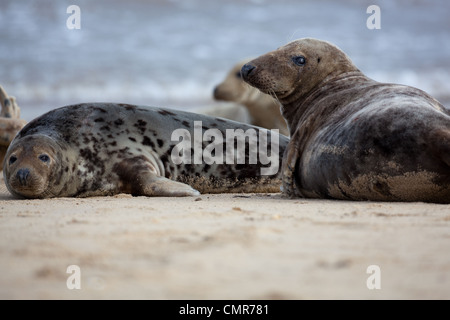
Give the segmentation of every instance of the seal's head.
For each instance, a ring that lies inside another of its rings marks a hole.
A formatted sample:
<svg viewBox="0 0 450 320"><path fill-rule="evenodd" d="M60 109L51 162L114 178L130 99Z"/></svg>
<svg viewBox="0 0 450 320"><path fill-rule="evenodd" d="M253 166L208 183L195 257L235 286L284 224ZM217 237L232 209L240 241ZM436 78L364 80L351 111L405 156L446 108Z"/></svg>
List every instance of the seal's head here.
<svg viewBox="0 0 450 320"><path fill-rule="evenodd" d="M224 80L214 88L213 95L215 100L232 101L239 101L243 95L246 89L246 85L242 79L241 74L241 68L248 60L237 63L232 69L231 69Z"/></svg>
<svg viewBox="0 0 450 320"><path fill-rule="evenodd" d="M246 82L262 91L262 92L274 95L283 104L290 103L298 100L305 96L327 78L336 76L346 72L359 71L344 52L332 44L325 41L309 38L304 38L289 43L274 51L270 52L255 59L244 65L241 70L242 77Z"/></svg>
<svg viewBox="0 0 450 320"><path fill-rule="evenodd" d="M256 88L249 85L243 81L241 74L241 68L250 60L246 59L236 64L229 72L225 79L215 87L213 94L216 100L220 100L238 103L246 107L249 113L251 121L251 124L265 128L272 129L279 129L281 134L289 135L285 121L280 112L280 106L272 96L264 93Z"/></svg>
<svg viewBox="0 0 450 320"><path fill-rule="evenodd" d="M60 146L52 139L43 135L30 135L13 141L8 150L5 157L3 166L4 180L9 191L15 196L29 198L46 198L54 196L54 186L61 182L61 158Z"/></svg>
<svg viewBox="0 0 450 320"><path fill-rule="evenodd" d="M245 105L249 103L258 101L263 99L265 95L255 88L250 86L243 81L241 74L241 68L250 60L246 60L238 63L231 69L224 80L214 88L214 92L213 93L214 99L219 100L235 102L240 103ZM269 96L268 98L272 100Z"/></svg>

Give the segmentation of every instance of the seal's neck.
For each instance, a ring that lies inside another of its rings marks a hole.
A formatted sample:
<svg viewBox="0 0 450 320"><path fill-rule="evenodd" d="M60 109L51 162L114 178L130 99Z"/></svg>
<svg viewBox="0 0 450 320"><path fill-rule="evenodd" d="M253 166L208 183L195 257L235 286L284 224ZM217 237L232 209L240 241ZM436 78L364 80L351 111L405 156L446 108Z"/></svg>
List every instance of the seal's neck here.
<svg viewBox="0 0 450 320"><path fill-rule="evenodd" d="M335 108L339 106L338 100L335 104L326 103L326 107L318 104L317 102L326 97L328 98L334 96L337 98L342 91L354 88L356 83L360 84L361 82L372 81L358 70L342 73L336 76L337 75L329 75L317 85L308 92L296 91L287 97L280 100L282 107L281 109L283 116L287 121L291 136L292 136L302 118L312 116L323 117L334 111Z"/></svg>

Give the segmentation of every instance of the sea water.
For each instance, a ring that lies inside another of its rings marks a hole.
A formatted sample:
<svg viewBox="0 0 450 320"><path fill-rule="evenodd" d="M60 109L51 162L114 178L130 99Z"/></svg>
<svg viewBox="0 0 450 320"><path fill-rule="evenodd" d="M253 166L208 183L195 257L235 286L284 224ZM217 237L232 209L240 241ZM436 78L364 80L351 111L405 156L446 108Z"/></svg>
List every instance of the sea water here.
<svg viewBox="0 0 450 320"><path fill-rule="evenodd" d="M362 71L375 80L412 85L428 92L450 107L450 2L445 0L386 1L266 0L230 0L226 1L202 0L139 1L95 0L0 0L0 83L10 95L16 96L23 118L29 120L53 108L81 102L121 102L192 110L216 104L212 97L212 91L236 62L263 54L298 38L312 37L330 41L345 51ZM380 9L379 29L369 29L366 22L372 15L366 8L376 4ZM73 5L79 7L79 29L67 28L72 13L66 9Z"/></svg>

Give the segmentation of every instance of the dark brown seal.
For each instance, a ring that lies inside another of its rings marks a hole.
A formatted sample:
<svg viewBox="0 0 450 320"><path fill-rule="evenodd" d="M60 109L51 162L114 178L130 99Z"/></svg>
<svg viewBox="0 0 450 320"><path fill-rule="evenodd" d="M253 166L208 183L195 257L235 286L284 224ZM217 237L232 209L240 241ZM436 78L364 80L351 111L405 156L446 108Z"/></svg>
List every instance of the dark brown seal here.
<svg viewBox="0 0 450 320"><path fill-rule="evenodd" d="M282 105L282 112L288 123L291 139L283 159L283 192L289 196L354 200L395 201L417 201L450 203L450 115L438 101L423 91L409 86L377 82L365 76L339 48L327 42L314 39L299 39L243 65L242 74L245 81L264 92L276 96Z"/></svg>

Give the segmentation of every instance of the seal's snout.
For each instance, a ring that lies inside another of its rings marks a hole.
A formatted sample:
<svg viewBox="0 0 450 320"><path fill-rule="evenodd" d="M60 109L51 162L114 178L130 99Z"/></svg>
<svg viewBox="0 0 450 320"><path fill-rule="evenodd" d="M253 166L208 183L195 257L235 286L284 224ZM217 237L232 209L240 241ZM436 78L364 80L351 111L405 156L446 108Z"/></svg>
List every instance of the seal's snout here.
<svg viewBox="0 0 450 320"><path fill-rule="evenodd" d="M251 64L247 63L241 69L241 74L243 79L246 80L247 80L250 75L256 67Z"/></svg>
<svg viewBox="0 0 450 320"><path fill-rule="evenodd" d="M219 85L215 87L213 91L213 96L215 100L230 101L230 97L229 97L231 93L229 92L232 90L227 90L227 88L221 85Z"/></svg>
<svg viewBox="0 0 450 320"><path fill-rule="evenodd" d="M213 95L215 99L221 99L220 91L219 86L216 86L213 90Z"/></svg>
<svg viewBox="0 0 450 320"><path fill-rule="evenodd" d="M22 186L26 186L27 184L28 179L30 172L30 170L26 168L21 168L23 169L19 169L16 175L17 178Z"/></svg>

